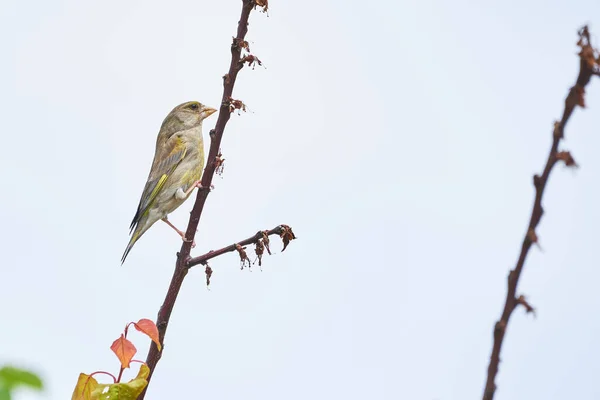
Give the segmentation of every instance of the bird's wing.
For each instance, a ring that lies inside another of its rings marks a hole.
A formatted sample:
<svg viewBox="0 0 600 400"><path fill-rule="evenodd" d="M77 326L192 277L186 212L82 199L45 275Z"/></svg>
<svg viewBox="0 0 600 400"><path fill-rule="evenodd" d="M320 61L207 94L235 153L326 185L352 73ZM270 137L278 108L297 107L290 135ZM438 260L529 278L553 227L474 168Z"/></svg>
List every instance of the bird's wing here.
<svg viewBox="0 0 600 400"><path fill-rule="evenodd" d="M161 191L168 178L183 159L187 151L185 144L178 135L174 135L166 141L164 145L157 148L152 167L147 182L145 186L135 215L129 228L133 230L136 225L144 214L147 213L157 196Z"/></svg>

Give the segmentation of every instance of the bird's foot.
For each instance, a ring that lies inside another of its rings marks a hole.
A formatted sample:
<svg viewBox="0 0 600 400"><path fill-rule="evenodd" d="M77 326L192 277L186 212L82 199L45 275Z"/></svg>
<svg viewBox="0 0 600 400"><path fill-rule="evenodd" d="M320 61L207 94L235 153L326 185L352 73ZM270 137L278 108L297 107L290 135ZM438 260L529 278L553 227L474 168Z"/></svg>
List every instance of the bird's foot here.
<svg viewBox="0 0 600 400"><path fill-rule="evenodd" d="M191 242L192 243L191 247L193 248L197 247L196 246L195 240L190 240L186 238L184 233L183 233L180 235L183 241L189 243Z"/></svg>
<svg viewBox="0 0 600 400"><path fill-rule="evenodd" d="M204 185L203 187L200 180L198 180L188 188L185 192L180 188L176 194L176 197L180 199L184 199L188 197L195 188L197 188L201 190L205 189ZM213 189L214 189L214 185L211 184L211 188L209 191Z"/></svg>
<svg viewBox="0 0 600 400"><path fill-rule="evenodd" d="M191 241L192 245L192 248L195 248L196 244L194 240L191 240L187 239L184 232L175 227L166 217L161 220L164 222L177 232L178 234L184 242L190 243Z"/></svg>
<svg viewBox="0 0 600 400"><path fill-rule="evenodd" d="M197 187L200 190L206 189L201 183L200 179L199 181L196 182L193 187ZM209 191L214 190L214 185L212 184L211 183Z"/></svg>

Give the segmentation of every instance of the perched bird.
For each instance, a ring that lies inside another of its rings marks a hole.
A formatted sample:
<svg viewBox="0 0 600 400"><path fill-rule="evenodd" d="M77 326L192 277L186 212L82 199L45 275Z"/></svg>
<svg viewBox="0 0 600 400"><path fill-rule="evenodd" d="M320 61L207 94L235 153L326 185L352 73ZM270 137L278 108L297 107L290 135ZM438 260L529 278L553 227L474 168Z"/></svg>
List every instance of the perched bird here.
<svg viewBox="0 0 600 400"><path fill-rule="evenodd" d="M158 220L162 220L172 228L186 241L185 233L178 229L167 219L169 214L179 207L190 195L196 187L202 188L200 181L205 163L204 148L202 133L202 121L217 111L196 101L191 101L179 105L172 110L163 121L157 138L154 159L135 215L130 226L130 234L133 233L121 259L122 264L138 239Z"/></svg>

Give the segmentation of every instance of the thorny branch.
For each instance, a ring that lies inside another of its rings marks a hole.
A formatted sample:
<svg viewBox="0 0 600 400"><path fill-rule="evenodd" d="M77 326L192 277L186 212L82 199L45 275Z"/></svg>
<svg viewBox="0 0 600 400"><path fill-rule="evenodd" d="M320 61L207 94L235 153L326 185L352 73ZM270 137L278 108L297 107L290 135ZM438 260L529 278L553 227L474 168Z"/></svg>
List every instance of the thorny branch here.
<svg viewBox="0 0 600 400"><path fill-rule="evenodd" d="M248 23L250 12L259 6L265 12L268 6L267 0L242 0L242 8L236 36L233 40L231 47L231 60L228 73L224 75L223 82L224 88L218 117L215 128L210 131L211 145L201 183L204 188L210 188L215 171L222 170L222 156L219 151L224 130L233 110L245 109L245 105L241 101L232 99L233 88L239 71L243 68L244 63L253 64L251 60L259 64L258 59L254 60L246 59L242 61L242 49L248 49L248 43L244 40L248 30ZM192 245L209 191L205 190L199 190L190 217L185 237L191 240L184 241L177 255L177 260L169 288L164 301L158 313L156 324L159 332L159 340L163 347L159 351L156 344L152 343L145 361L151 371L147 379L149 385L151 378L164 349L164 339L172 310L191 262L201 259L207 255L191 259L190 254ZM206 270L208 284L212 271L207 265ZM137 400L144 400L148 386L147 386ZM291 239L288 234L287 238L283 236L284 248ZM206 259L215 257L219 254L214 254Z"/></svg>
<svg viewBox="0 0 600 400"><path fill-rule="evenodd" d="M200 256L189 259L187 266L188 269L199 264L206 265L206 262L211 259L229 252L237 250L240 255L241 260L244 261L248 259L244 246L245 246L255 243L260 249L260 247L269 249L269 236L274 235L279 235L282 239L284 243L284 251L289 241L296 238L292 230L289 226L282 224L270 230L260 231L248 238L218 250L212 250L207 253Z"/></svg>
<svg viewBox="0 0 600 400"><path fill-rule="evenodd" d="M517 296L517 285L522 272L526 257L532 245L537 243L538 239L535 230L539 223L543 214L542 197L551 172L557 162L562 161L568 166L577 166L569 151L558 151L560 141L564 136L564 129L576 106L585 107L584 96L586 86L593 75L600 75L600 57L597 51L591 46L589 29L585 26L579 30L579 40L577 44L581 49L579 54L580 60L580 70L575 84L570 90L566 98L564 111L560 121L555 122L553 132L553 141L542 175L535 175L533 179L536 193L533 207L528 228L523 241L520 254L515 268L508 274L508 289L504 307L500 320L494 326L494 340L483 397L483 400L492 400L496 389L495 378L497 374L500 360L500 354L507 326L512 313L518 305L522 305L528 313L534 312L534 308L526 301L523 295Z"/></svg>

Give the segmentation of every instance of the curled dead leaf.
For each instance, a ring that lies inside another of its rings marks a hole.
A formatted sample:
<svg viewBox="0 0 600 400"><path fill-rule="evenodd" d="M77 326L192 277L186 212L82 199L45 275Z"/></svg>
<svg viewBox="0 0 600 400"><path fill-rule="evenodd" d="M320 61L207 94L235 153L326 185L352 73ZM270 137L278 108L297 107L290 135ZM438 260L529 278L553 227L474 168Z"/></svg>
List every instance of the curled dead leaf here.
<svg viewBox="0 0 600 400"><path fill-rule="evenodd" d="M251 54L249 54L240 59L241 66L248 62L248 66L251 66L253 70L254 70L257 63L260 67L262 64L261 60L257 57Z"/></svg>
<svg viewBox="0 0 600 400"><path fill-rule="evenodd" d="M290 226L286 225L281 225L282 230L280 234L280 236L282 239L284 245L282 251L283 252L287 247L291 240L297 239L296 238Z"/></svg>
<svg viewBox="0 0 600 400"><path fill-rule="evenodd" d="M258 7L256 6L262 7L262 11L265 12L269 11L268 10L268 0L254 0L255 6L254 8Z"/></svg>
<svg viewBox="0 0 600 400"><path fill-rule="evenodd" d="M224 169L224 163L225 159L223 157L222 159L222 154L220 150L216 157L215 162L215 174L222 176Z"/></svg>
<svg viewBox="0 0 600 400"><path fill-rule="evenodd" d="M230 97L228 99L228 105L230 113L234 112L236 109L239 110L246 112L246 105L240 100L234 99ZM240 114L238 111L238 115Z"/></svg>
<svg viewBox="0 0 600 400"><path fill-rule="evenodd" d="M262 239L259 239L255 244L255 253L256 253L259 266L262 266L262 256L264 252L265 247Z"/></svg>
<svg viewBox="0 0 600 400"><path fill-rule="evenodd" d="M246 250L245 252L246 247L242 247L242 246L236 243L235 248L238 253L240 257L241 265L241 269L243 269L246 265L250 268L251 264L250 260L247 255Z"/></svg>
<svg viewBox="0 0 600 400"><path fill-rule="evenodd" d="M574 159L569 151L561 151L556 154L556 159L564 162L567 167L578 167L578 166Z"/></svg>
<svg viewBox="0 0 600 400"><path fill-rule="evenodd" d="M205 269L206 279L206 285L208 286L210 285L210 281L213 271L211 267L207 264Z"/></svg>

